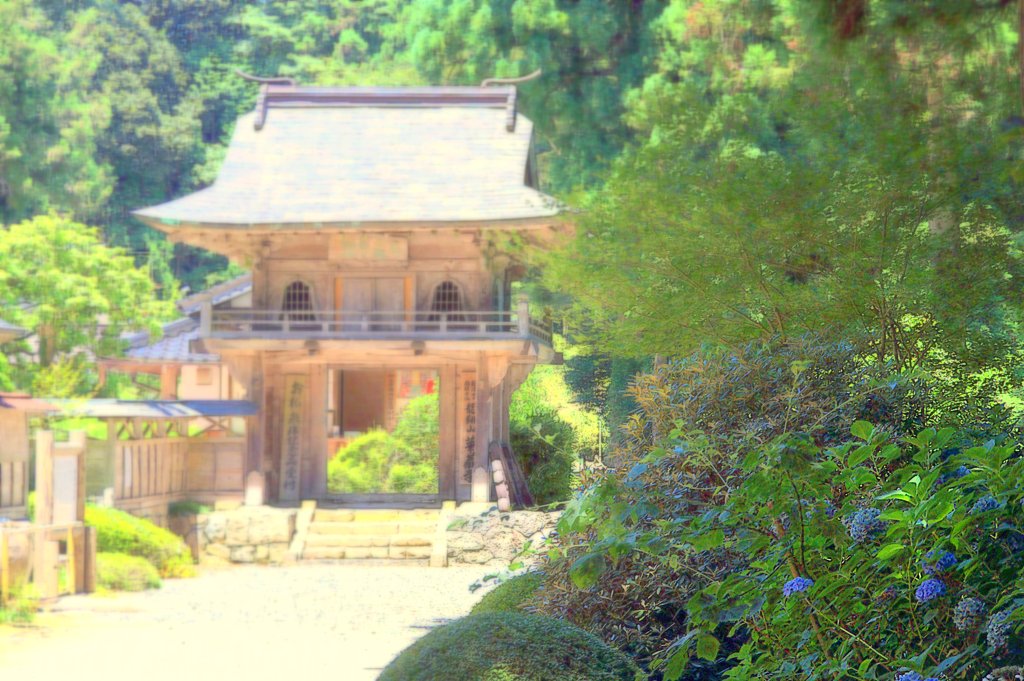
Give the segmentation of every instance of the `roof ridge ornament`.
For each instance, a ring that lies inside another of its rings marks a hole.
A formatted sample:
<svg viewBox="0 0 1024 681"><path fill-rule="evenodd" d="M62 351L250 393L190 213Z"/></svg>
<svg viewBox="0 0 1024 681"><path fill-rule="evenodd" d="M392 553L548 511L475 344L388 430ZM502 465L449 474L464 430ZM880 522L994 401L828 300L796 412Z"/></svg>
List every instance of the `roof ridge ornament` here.
<svg viewBox="0 0 1024 681"><path fill-rule="evenodd" d="M499 78L496 77L484 79L481 83L481 87L488 87L496 85L516 85L534 80L542 75L543 70L539 68L534 71L526 75L517 77ZM515 132L517 117L517 88L511 87L509 93L506 106L506 130L509 132Z"/></svg>
<svg viewBox="0 0 1024 681"><path fill-rule="evenodd" d="M288 77L261 77L246 73L240 69L235 69L235 74L247 81L255 82L260 84L260 88L255 107L256 115L256 119L254 124L255 130L260 131L264 126L267 113L267 98L269 86L273 84L282 85L293 87L296 85L295 79Z"/></svg>

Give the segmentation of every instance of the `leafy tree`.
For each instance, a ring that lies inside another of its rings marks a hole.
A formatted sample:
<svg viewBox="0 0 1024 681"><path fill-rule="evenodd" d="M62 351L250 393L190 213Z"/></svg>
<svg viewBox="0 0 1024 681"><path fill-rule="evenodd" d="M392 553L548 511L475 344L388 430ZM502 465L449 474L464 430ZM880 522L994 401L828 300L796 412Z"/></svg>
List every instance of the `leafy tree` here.
<svg viewBox="0 0 1024 681"><path fill-rule="evenodd" d="M84 82L95 67L90 62L63 55L60 37L44 14L28 0L14 0L0 4L0 42L4 47L0 54L0 223L6 225L41 211L63 209L83 218L94 214L111 193L111 170L96 158L95 135L108 123L109 115L103 108L92 106L85 93Z"/></svg>
<svg viewBox="0 0 1024 681"><path fill-rule="evenodd" d="M18 383L25 387L36 373L51 368L67 375L78 362L92 362L95 357L114 355L121 347L121 332L143 328L158 335L161 321L170 316L170 304L155 300L153 282L122 249L107 247L102 243L97 229L52 215L21 222L0 233L0 303L8 320L34 332L38 342L37 348L25 347L17 356Z"/></svg>

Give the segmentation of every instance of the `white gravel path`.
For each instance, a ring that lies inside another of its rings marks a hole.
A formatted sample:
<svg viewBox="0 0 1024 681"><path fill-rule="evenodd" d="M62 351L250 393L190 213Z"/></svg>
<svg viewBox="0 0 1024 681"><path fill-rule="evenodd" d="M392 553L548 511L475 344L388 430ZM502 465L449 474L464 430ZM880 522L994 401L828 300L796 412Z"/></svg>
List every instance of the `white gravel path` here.
<svg viewBox="0 0 1024 681"><path fill-rule="evenodd" d="M467 586L489 571L485 568L434 568L385 565L307 564L291 567L241 567L205 572L196 579L165 581L161 590L135 594L64 598L54 612L40 617L40 626L26 630L0 626L0 678L81 681L195 681L325 679L332 681L370 681L400 651L439 623L466 614L483 592L470 593Z"/></svg>

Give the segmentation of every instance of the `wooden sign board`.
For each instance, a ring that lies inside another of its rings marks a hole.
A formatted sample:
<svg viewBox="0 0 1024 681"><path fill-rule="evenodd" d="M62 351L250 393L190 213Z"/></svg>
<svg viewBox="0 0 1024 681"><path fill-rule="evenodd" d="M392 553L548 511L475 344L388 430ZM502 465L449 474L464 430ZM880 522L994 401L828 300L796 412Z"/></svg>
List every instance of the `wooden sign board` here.
<svg viewBox="0 0 1024 681"><path fill-rule="evenodd" d="M341 261L382 262L390 264L405 264L408 260L408 240L404 238L375 234L358 233L331 235L329 245L329 259L336 262Z"/></svg>
<svg viewBox="0 0 1024 681"><path fill-rule="evenodd" d="M306 415L308 410L308 377L304 375L290 375L285 375L285 390L283 398L283 409L279 497L280 501L297 501L300 497L301 475L301 462L308 438L308 431Z"/></svg>

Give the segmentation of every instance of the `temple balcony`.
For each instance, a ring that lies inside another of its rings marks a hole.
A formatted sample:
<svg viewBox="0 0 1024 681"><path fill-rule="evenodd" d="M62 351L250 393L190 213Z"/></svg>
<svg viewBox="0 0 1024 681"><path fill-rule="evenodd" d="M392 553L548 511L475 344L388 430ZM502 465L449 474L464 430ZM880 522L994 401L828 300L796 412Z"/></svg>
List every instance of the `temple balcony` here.
<svg viewBox="0 0 1024 681"><path fill-rule="evenodd" d="M524 301L514 311L464 311L450 312L409 310L397 311L309 310L241 309L216 309L207 303L200 310L200 338L214 340L269 340L355 340L492 341L526 340L551 348L552 332L550 322L532 318Z"/></svg>

